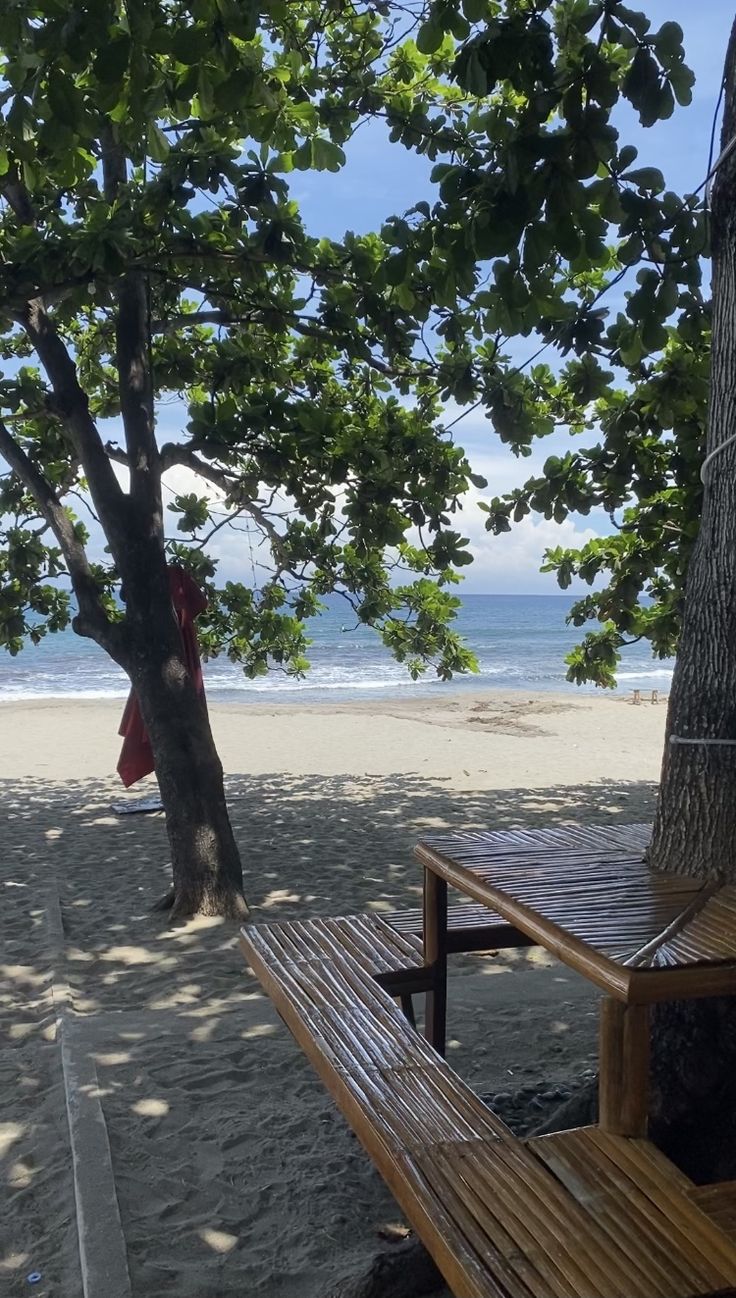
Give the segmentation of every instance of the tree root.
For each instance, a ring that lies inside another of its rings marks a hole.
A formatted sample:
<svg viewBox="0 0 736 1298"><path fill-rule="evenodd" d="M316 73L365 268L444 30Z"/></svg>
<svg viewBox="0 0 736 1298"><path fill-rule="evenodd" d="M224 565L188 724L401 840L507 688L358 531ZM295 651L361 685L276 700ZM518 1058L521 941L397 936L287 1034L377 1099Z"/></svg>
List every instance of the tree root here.
<svg viewBox="0 0 736 1298"><path fill-rule="evenodd" d="M173 885L164 895L154 902L151 908L152 912L159 913L170 911L174 905L175 897L175 893Z"/></svg>
<svg viewBox="0 0 736 1298"><path fill-rule="evenodd" d="M534 1129L531 1135L535 1137L584 1126L595 1125L598 1120L598 1082L596 1078L574 1094L557 1108L553 1112L546 1120Z"/></svg>
<svg viewBox="0 0 736 1298"><path fill-rule="evenodd" d="M180 895L173 886L152 905L152 913L167 913L171 924L188 920L197 915L220 917L240 923L248 919L250 912L244 896L238 892L210 899L198 900L187 894Z"/></svg>
<svg viewBox="0 0 736 1298"><path fill-rule="evenodd" d="M389 1250L385 1250L378 1254L366 1272L359 1276L346 1276L331 1289L325 1298L430 1298L447 1293L443 1278L419 1239L411 1238Z"/></svg>

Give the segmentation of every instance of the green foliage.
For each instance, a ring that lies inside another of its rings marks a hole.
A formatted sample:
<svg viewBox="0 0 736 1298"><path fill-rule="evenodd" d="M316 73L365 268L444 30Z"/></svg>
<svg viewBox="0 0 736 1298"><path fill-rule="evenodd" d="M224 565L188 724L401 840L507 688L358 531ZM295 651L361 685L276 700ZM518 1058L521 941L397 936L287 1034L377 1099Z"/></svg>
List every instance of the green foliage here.
<svg viewBox="0 0 736 1298"><path fill-rule="evenodd" d="M575 578L597 587L570 612L573 625L601 624L568 659L568 679L613 686L620 647L629 640L648 639L656 656L671 655L678 644L686 568L699 523L710 354L709 307L701 288L703 261L709 256L707 220L702 198L670 192L658 167L636 167L637 150L618 135L616 109L628 100L644 126L653 126L690 101L693 76L685 64L681 28L671 21L655 31L646 15L614 0L542 0L532 6L510 0L492 6L486 23L459 46L453 76L477 103L466 115L464 144L434 170L440 198L416 230L414 248L404 248L408 264L443 253L464 275L447 335L462 350L470 337L478 340L466 377L498 434L519 456L529 454L534 441L555 428L568 431L570 450L547 459L542 474L503 497L481 502L489 532L501 535L532 512L556 521L605 509L613 534L575 550L551 549L544 563L565 590ZM527 338L530 362L519 366L508 353ZM489 335L495 340L490 366L482 349ZM617 288L620 310L607 306Z"/></svg>
<svg viewBox="0 0 736 1298"><path fill-rule="evenodd" d="M78 628L97 638L122 615L113 597L126 555L162 528L155 508L112 501L94 447L121 465L138 465L124 403L132 388L117 355L124 285L144 285L149 336L145 340L157 413L179 400L187 411L179 434L161 450L167 552L207 586L211 604L200 629L206 654L225 653L252 677L274 666L299 676L308 666L305 619L319 612L324 594L341 591L357 619L374 627L414 676L431 662L442 677L475 665L451 628L458 603L443 592L470 558L465 540L451 523L472 477L465 455L441 431L440 393L463 398L469 360L452 347L420 364L416 358L417 329L432 311L428 294L413 295L407 260L386 241L411 236L411 219L393 220L382 236L346 234L342 243L308 235L288 185L291 172L341 170L352 133L369 117L385 117L393 135L435 154L444 147L445 107L462 98L449 81L453 40L396 39L393 14L276 2L263 11L237 0L161 0L123 5L114 0L79 6L18 1L0 12L0 330L0 413L6 434L37 476L17 466L2 479L3 552L0 561L0 642L12 651L68 623L71 605L56 581L70 572L78 597L87 580L72 549L87 542L73 513L66 541L52 542L38 498L38 475L63 511L92 496L109 543L110 568L91 570L105 624L80 616ZM49 331L61 343L97 428L81 454L72 401L60 396L58 373L24 366L36 349L27 316L41 297ZM237 529L242 579L221 584L211 541ZM456 37L470 30L465 19L453 23Z"/></svg>
<svg viewBox="0 0 736 1298"><path fill-rule="evenodd" d="M23 367L33 350L20 321L32 297L42 294L55 330L69 351L98 427L121 412L114 329L123 278L145 281L152 332L150 358L156 402L184 397L189 416L177 439L162 449L164 463L199 472L167 501L177 522L168 550L209 585L214 601L203 632L209 653L225 652L255 675L272 663L298 674L306 665L305 621L326 593L337 589L415 675L431 660L442 675L473 666L450 627L456 604L446 589L470 558L456 516L472 475L466 458L442 430L443 403L481 407L498 437L521 458L556 428L570 432L570 449L547 460L543 476L483 505L490 533L502 533L533 511L555 520L605 509L614 533L577 551L553 550L545 560L560 582L605 582L572 610L574 624L603 623L571 658L570 677L609 685L622 639L643 636L660 655L676 646L687 560L697 528L708 375L709 311L701 289L709 227L700 197L671 193L659 168L637 165L637 149L620 138L615 111L627 102L648 127L690 102L692 83L676 22L653 29L647 16L616 0L432 0L424 5L330 6L281 0L263 10L231 0L157 0L70 7L59 0L18 0L0 13L0 187L9 199L0 216L0 300L3 313L1 401L20 443L62 501L88 484L57 398L37 370ZM289 186L295 172L341 170L354 132L370 117L385 120L391 141L431 160L434 199L387 218L380 232L334 240L308 235ZM16 648L28 623L12 619L37 589L51 589L62 560L27 519L37 511L26 488L12 475L3 488L13 572L3 569L4 643ZM249 527L261 573L220 588L208 540L230 524ZM111 153L125 161L124 182L105 187L101 170ZM34 624L50 628L67 614L55 602ZM113 577L98 574L106 599Z"/></svg>

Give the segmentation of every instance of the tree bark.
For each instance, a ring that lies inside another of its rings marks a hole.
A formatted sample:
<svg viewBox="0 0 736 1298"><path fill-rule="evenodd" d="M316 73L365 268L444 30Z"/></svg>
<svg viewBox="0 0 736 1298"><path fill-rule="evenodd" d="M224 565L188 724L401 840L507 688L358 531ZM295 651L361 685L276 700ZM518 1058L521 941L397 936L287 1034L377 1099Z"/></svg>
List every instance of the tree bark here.
<svg viewBox="0 0 736 1298"><path fill-rule="evenodd" d="M163 601L149 601L143 617L135 584L125 592L134 648L128 668L150 740L172 854L173 891L165 903L173 918L185 918L197 913L243 919L248 913L243 893L242 868L227 809L222 768L213 740L206 707L187 670L180 636L167 588Z"/></svg>
<svg viewBox="0 0 736 1298"><path fill-rule="evenodd" d="M652 864L660 868L709 876L727 873L736 878L736 861L731 854L736 837L736 745L682 743L678 740L722 739L736 740L736 445L733 441L707 468L700 533L689 566L682 631L670 699L660 795L651 853ZM723 445L736 431L736 149L719 167L712 189L713 333L707 453ZM727 147L736 133L736 25L734 21L726 59L722 150Z"/></svg>
<svg viewBox="0 0 736 1298"><path fill-rule="evenodd" d="M736 879L736 745L704 743L700 740L736 740L736 441L724 449L707 467L700 533L690 562L681 636L669 705L660 794L649 859L654 868L709 878ZM665 1151L698 1181L736 1177L736 999L659 1006L653 1020L652 1097L652 1133ZM723 445L736 431L736 150L725 157L716 174L712 196L713 281L713 333L707 453ZM721 151L727 149L736 133L736 25L734 21L726 58Z"/></svg>

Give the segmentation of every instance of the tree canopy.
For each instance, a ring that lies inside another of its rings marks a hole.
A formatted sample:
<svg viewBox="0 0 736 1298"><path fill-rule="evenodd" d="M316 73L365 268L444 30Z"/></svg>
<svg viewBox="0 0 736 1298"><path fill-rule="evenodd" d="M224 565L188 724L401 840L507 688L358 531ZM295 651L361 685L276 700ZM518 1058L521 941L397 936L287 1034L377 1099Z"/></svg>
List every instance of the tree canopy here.
<svg viewBox="0 0 736 1298"><path fill-rule="evenodd" d="M275 5L263 14L234 0L68 5L51 1L6 7L0 19L2 121L0 127L0 310L3 319L0 451L11 471L3 477L0 639L11 651L69 622L70 596L53 579L68 569L80 609L74 625L117 654L115 590L125 553L136 537L162 526L160 500L148 481L176 467L190 471L191 489L179 491L168 510L169 554L212 583L213 603L201 635L210 653L224 649L254 675L276 662L295 672L305 667L304 619L333 588L344 592L362 621L378 626L391 649L416 675L430 659L442 676L472 665L472 657L448 626L458 602L447 589L469 556L452 517L472 475L467 460L438 427L439 389L414 357L418 322L393 274L383 237L347 234L341 243L308 235L288 185L289 172L342 167L344 143L366 117L404 113L406 70L393 20L368 9L323 12L321 6ZM265 536L271 557L257 591L243 581L217 587L207 537L244 516ZM149 423L171 398L187 403L180 434L146 454L146 476L137 470ZM89 499L110 544L111 563L90 562L80 497ZM452 359L430 364L452 384ZM428 96L451 94L432 79ZM429 65L415 49L416 75Z"/></svg>
<svg viewBox="0 0 736 1298"><path fill-rule="evenodd" d="M139 468L147 415L174 398L187 404L180 434L156 446L155 476L177 467L193 475L168 508L169 553L212 584L213 604L202 634L211 653L224 650L256 675L274 661L298 672L306 665L303 618L317 610L320 596L338 588L415 674L431 659L443 675L473 664L453 630L455 570L470 560L456 511L474 475L443 414L447 402L482 407L495 434L520 457L555 428L570 430L570 449L516 491L483 501L489 532L502 533L531 511L556 520L604 508L613 532L578 551L554 550L546 558L563 588L575 577L606 582L573 607L574 623L604 622L572 657L570 676L609 684L622 640L645 636L658 654L671 654L679 633L684 575L698 520L708 364L708 307L701 284L709 231L704 194L676 195L617 132L616 108L626 100L649 127L690 101L692 80L676 22L654 31L645 15L616 0L475 0L335 6L279 0L260 6L225 0L114 0L69 6L62 0L18 0L0 13L0 353L0 452L10 469L1 482L0 640L10 651L68 623L69 597L53 578L70 571L79 608L77 628L116 652L116 584L129 538L159 525L160 501ZM417 151L432 163L432 199L386 219L381 231L333 240L308 234L292 192L293 173L341 169L353 133L368 119L382 119L395 147ZM242 517L261 532L272 557L258 590L242 582L219 585L206 539ZM110 563L90 562L78 496L90 499L110 544Z"/></svg>

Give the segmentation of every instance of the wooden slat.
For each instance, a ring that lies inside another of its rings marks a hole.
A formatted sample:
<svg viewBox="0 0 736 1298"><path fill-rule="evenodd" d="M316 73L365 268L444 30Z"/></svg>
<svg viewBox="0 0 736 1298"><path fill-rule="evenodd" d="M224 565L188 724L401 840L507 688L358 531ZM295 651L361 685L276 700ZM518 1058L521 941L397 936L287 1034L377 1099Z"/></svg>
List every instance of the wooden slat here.
<svg viewBox="0 0 736 1298"><path fill-rule="evenodd" d="M629 998L632 1002L652 1004L658 1002L682 999L695 999L736 994L736 962L719 964L693 964L681 967L651 968L633 971L629 984Z"/></svg>
<svg viewBox="0 0 736 1298"><path fill-rule="evenodd" d="M431 1064L405 1068L379 1069L362 1069L352 1083L367 1113L376 1114L400 1136L402 1147L413 1155L438 1143L463 1143L474 1140L514 1139L505 1124L482 1103L469 1088L457 1084L459 1079L447 1065L437 1059Z"/></svg>
<svg viewBox="0 0 736 1298"><path fill-rule="evenodd" d="M554 828L477 831L427 836L424 841L442 851L445 843L462 843L470 852L476 847L487 855L503 856L512 853L516 857L546 849L550 852L576 850L586 850L601 854L629 854L633 851L643 854L651 838L651 825L630 824L622 826L590 826L584 827L567 825Z"/></svg>
<svg viewBox="0 0 736 1298"><path fill-rule="evenodd" d="M642 1169L639 1164L630 1162L627 1151L629 1141L589 1128L540 1138L529 1143L532 1149L578 1201L586 1205L600 1224L638 1266L650 1269L653 1281L656 1274L669 1286L664 1292L716 1293L736 1285L736 1249L701 1211L693 1213L693 1205L674 1180L651 1166Z"/></svg>
<svg viewBox="0 0 736 1298"><path fill-rule="evenodd" d="M667 963L683 965L705 961L727 960L736 962L736 886L723 886L715 895L711 897L697 914L665 943L661 944L663 954Z"/></svg>
<svg viewBox="0 0 736 1298"><path fill-rule="evenodd" d="M422 944L417 936L398 933L379 916L361 915L315 921L283 921L247 926L246 930L266 963L275 964L329 957L336 950L353 950L370 974L400 971L406 968L420 969L423 965Z"/></svg>
<svg viewBox="0 0 736 1298"><path fill-rule="evenodd" d="M507 1192L504 1163L494 1156L498 1151L480 1143L479 1147L464 1145L461 1152L452 1147L435 1147L416 1160L427 1182L441 1199L456 1225L456 1231L471 1240L480 1257L485 1258L494 1275L498 1277L509 1295L546 1294L551 1298L564 1298L565 1290L560 1272L544 1247L545 1240L538 1241L536 1215L527 1207L524 1213L525 1221L519 1221L518 1204ZM490 1174L492 1187L490 1192L484 1171ZM599 1293L591 1291L590 1298L599 1298ZM530 1163L529 1174L534 1174Z"/></svg>
<svg viewBox="0 0 736 1298"><path fill-rule="evenodd" d="M690 1189L690 1197L707 1216L731 1239L736 1239L736 1180L697 1187Z"/></svg>
<svg viewBox="0 0 736 1298"><path fill-rule="evenodd" d="M690 1211L693 1186L675 1166L649 1142L630 1140L606 1134L593 1126L582 1130L589 1152L594 1146L626 1179L625 1184L633 1180L640 1192L652 1200L689 1242L695 1244L698 1252L714 1264L729 1286L736 1286L736 1245L700 1211L694 1215Z"/></svg>
<svg viewBox="0 0 736 1298"><path fill-rule="evenodd" d="M444 1209L503 1279L508 1291L525 1284L539 1298L674 1298L674 1295L710 1293L707 1282L696 1280L681 1261L678 1250L666 1256L660 1244L653 1259L649 1239L644 1247L636 1248L636 1230L629 1250L597 1221L596 1215L539 1163L535 1168L521 1142L506 1141L491 1146L481 1142L430 1147L414 1160L442 1201ZM515 1272L514 1279L497 1270L499 1252ZM631 1216L623 1216L624 1229L632 1230Z"/></svg>

